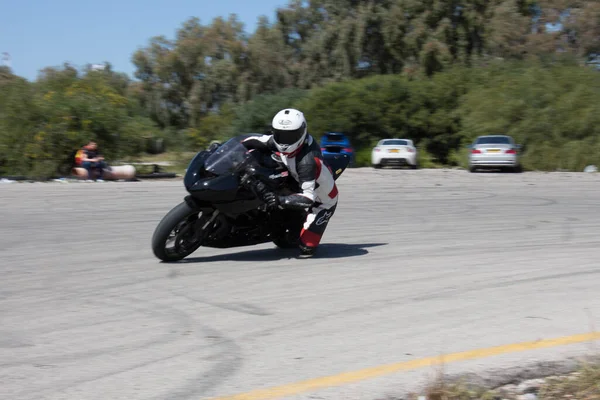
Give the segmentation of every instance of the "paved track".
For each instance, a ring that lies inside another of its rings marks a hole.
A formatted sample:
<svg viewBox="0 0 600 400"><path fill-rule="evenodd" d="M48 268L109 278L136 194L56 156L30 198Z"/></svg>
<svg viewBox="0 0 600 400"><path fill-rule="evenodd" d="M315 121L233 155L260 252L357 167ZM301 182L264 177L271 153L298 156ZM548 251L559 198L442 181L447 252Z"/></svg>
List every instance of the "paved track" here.
<svg viewBox="0 0 600 400"><path fill-rule="evenodd" d="M0 185L0 398L14 400L205 399L438 354L587 332L600 318L600 174L539 173L505 174L453 171L349 169L339 181L341 200L317 260L297 260L269 245L226 251L200 248L185 264L159 264L150 251L150 236L161 217L184 196L180 181L90 184L41 183ZM433 372L427 369L394 374L345 386L296 395L297 399L372 399L414 388ZM589 343L448 365L449 372L484 371L489 367L508 366L590 352Z"/></svg>

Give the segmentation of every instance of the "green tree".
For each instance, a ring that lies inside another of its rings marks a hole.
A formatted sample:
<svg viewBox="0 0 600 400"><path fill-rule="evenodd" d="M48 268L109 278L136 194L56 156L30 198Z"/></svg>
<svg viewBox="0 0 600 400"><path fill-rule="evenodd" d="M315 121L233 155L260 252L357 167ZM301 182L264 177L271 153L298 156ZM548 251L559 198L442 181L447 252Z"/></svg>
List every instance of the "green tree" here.
<svg viewBox="0 0 600 400"><path fill-rule="evenodd" d="M540 63L530 65L513 65L512 69L505 68L491 75L486 85L473 88L466 96L459 110L462 128L460 133L467 143L477 136L487 134L509 134L525 146L524 161L527 167L538 169L554 169L562 166L580 169L583 164L598 160L590 156L590 152L579 152L579 149L594 147L600 134L600 78L596 72L577 66L545 66Z"/></svg>
<svg viewBox="0 0 600 400"><path fill-rule="evenodd" d="M273 94L264 94L258 95L252 100L238 107L235 111L235 119L233 120L231 133L235 135L249 133L262 133L267 132L270 126L273 116L280 110L287 107L295 107L308 95L307 91L300 89L284 89Z"/></svg>
<svg viewBox="0 0 600 400"><path fill-rule="evenodd" d="M83 74L68 65L63 68L45 68L37 81L32 84L20 79L15 79L4 85L0 95L0 157L4 173L29 173L39 176L49 176L55 174L68 155L91 138L98 141L109 158L115 158L127 154L132 154L143 150L144 136L153 134L155 126L141 116L135 114L137 109L129 98L124 95L127 91L121 77L109 71L90 71ZM140 131L143 125L145 131Z"/></svg>

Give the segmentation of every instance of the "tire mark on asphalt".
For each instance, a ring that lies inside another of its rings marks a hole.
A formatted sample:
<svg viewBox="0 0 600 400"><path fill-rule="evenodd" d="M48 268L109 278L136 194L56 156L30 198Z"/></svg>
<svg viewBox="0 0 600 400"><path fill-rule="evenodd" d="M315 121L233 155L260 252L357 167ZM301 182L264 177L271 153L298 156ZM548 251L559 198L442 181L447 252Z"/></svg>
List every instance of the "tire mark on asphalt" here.
<svg viewBox="0 0 600 400"><path fill-rule="evenodd" d="M242 350L240 346L232 339L227 336L222 332L205 324L199 324L199 329L203 330L204 337L217 338L221 340L209 347L217 352L205 359L209 361L215 361L208 372L197 373L191 382L175 390L171 390L165 398L179 400L192 399L211 390L216 388L229 378L237 373L241 368L243 363ZM162 400L166 396L157 396L153 399Z"/></svg>
<svg viewBox="0 0 600 400"><path fill-rule="evenodd" d="M213 302L208 300L204 298L199 298L178 292L170 288L169 292L175 296L179 297L184 298L195 303L207 305L226 310L237 312L244 314L259 316L267 316L272 315L272 313L260 307L251 304L245 303L235 303L233 302L229 303Z"/></svg>
<svg viewBox="0 0 600 400"><path fill-rule="evenodd" d="M488 284L476 285L469 287L453 288L441 289L435 293L420 296L412 297L412 301L423 301L448 297L451 297L456 294L461 295L465 293L488 289L493 289L513 286L525 283L531 283L552 280L574 277L585 276L590 276L600 274L600 268L597 269L549 275L513 280Z"/></svg>
<svg viewBox="0 0 600 400"><path fill-rule="evenodd" d="M252 335L267 336L278 330L284 329L290 329L303 326L316 321L322 321L328 318L340 315L354 312L358 312L370 309L375 305L380 303L389 304L389 299L375 301L359 306L351 307L322 314L290 323L277 326L277 328L270 328L253 333ZM363 285L357 288L356 285L336 288L335 293L351 291L364 291L381 287L381 283L377 282L369 285ZM403 285L429 281L433 278L430 276L426 276L421 278L407 279L403 279L392 281L387 281L386 284L394 285L399 284ZM214 304L206 301L200 301L201 303L232 311L245 313L245 311L230 307L222 307L223 302ZM171 293L179 297L183 297L192 301L199 301L195 299L176 291L170 290ZM435 279L441 279L455 275L454 271L436 275ZM260 297L261 302L269 301L280 297L280 295ZM266 316L274 314L273 313L246 313L251 315ZM285 296L287 300L294 298L290 296Z"/></svg>
<svg viewBox="0 0 600 400"><path fill-rule="evenodd" d="M163 280L164 276L159 277L144 279L132 282L113 284L109 284L90 287L87 293L85 292L69 292L61 291L58 296L53 296L49 299L32 299L32 301L24 304L28 306L32 306L36 304L47 302L49 300L57 301L62 300L70 300L74 294L78 295L81 299L91 296L96 296L98 291L105 291L124 288L129 286L133 286ZM32 288L27 290L29 295L37 293L50 292L56 289L50 288ZM3 293L8 296L22 295L22 291L15 291ZM57 278L54 282L59 282ZM6 299L10 300L10 296Z"/></svg>
<svg viewBox="0 0 600 400"><path fill-rule="evenodd" d="M292 330L298 328L317 322L322 322L330 318L342 315L362 312L362 311L375 309L399 303L397 296L393 299L381 299L368 302L359 306L350 307L339 310L318 314L314 316L294 321L295 322L281 324L249 333L236 339L245 341L253 338L270 336L271 334L287 330ZM455 275L455 271L450 272L437 275L433 278L429 275L421 278L407 279L403 279L395 281L386 281L386 284L394 286L399 284L403 285L429 281L432 279L443 279ZM336 288L335 293L351 291L365 291L374 288L380 288L382 283L378 283L363 285L358 288L355 285L346 287ZM461 322L457 322L456 327L466 322L474 322L483 318L479 316L468 320L462 319ZM280 295L261 297L262 302L266 301L268 302L280 297ZM427 328L421 332L424 333L429 330ZM285 296L288 300L293 297ZM405 295L402 299L409 299ZM180 295L176 292L175 295Z"/></svg>
<svg viewBox="0 0 600 400"><path fill-rule="evenodd" d="M135 352L160 345L172 343L182 338L172 334L173 328L169 328L169 332L163 334L156 338L135 346L129 346L125 349L119 345L81 352L72 353L67 356L44 356L37 358L32 358L10 365L49 364L58 364L66 362L80 361L115 353L121 354ZM141 301L123 296L112 295L116 302L100 301L89 301L97 304L110 306L119 305L141 313L145 315L154 316L160 319L174 319L174 327L187 332L192 325L189 316L170 307L154 302L144 301L145 306L140 307L135 305L142 303ZM80 385L92 382L149 365L161 360L167 360L187 354L195 349L191 349L172 354L148 361L140 362L119 370L100 374L93 377L69 381L69 378L63 378L58 381L32 391L24 390L18 393L19 397L26 395L37 399L40 394L51 392L60 393ZM125 305L123 300L133 304Z"/></svg>
<svg viewBox="0 0 600 400"><path fill-rule="evenodd" d="M533 200L536 202L527 203L526 206L531 207L545 207L559 204L558 200L543 197L531 196L515 196L511 194L510 197L511 200ZM511 203L494 203L494 208L501 208L509 206L523 206L523 204L513 202Z"/></svg>
<svg viewBox="0 0 600 400"><path fill-rule="evenodd" d="M564 222L562 226L563 226L563 233L562 238L563 242L571 242L574 237L572 226L571 222L576 222L581 221L577 218L571 217L566 217Z"/></svg>
<svg viewBox="0 0 600 400"><path fill-rule="evenodd" d="M3 367L10 367L24 365L28 365L32 363L38 363L42 364L52 362L58 363L71 362L75 360L87 359L96 357L119 350L121 353L128 352L137 351L159 345L170 343L177 339L171 332L163 334L156 338L151 339L133 346L129 346L127 350L120 349L120 345L100 348L78 352L73 352L67 355L57 356L53 355L28 358L15 363L10 363L0 364ZM135 304L139 303L125 297L117 295L110 295L109 298L117 299L119 301L113 302L102 300L87 300L88 303L111 307L116 305L128 309L129 312L135 312L152 317L156 317L160 318L167 317L167 319L174 318L173 327L169 328L170 331L178 327L183 331L189 330L189 321L177 318L178 314L172 314L170 309L156 304L154 304L154 308L146 307L137 307ZM134 302L134 305L126 304L122 301Z"/></svg>
<svg viewBox="0 0 600 400"><path fill-rule="evenodd" d="M207 344L196 345L190 344L186 345L186 350L148 361L137 363L126 368L63 384L53 384L33 392L25 391L21 394L34 395L46 393L50 390L54 393L60 393L75 387L150 365L158 362L165 361L206 349L212 349L217 352L206 359L216 361L210 371L198 375L194 382L187 385L173 393L176 397L169 396L168 398L186 399L213 388L240 368L242 360L240 355L241 349L236 343L221 332L205 324L198 323L188 314L174 307L165 305L155 302L142 300L120 295L113 295L109 298L117 301L86 300L90 302L111 307L115 305L124 306L132 311L161 318L175 319L175 327L183 331L197 331L192 329L194 323L202 332L202 337L219 338L218 342ZM16 363L3 364L2 366L12 366L36 364L42 365L51 363L56 364L100 357L117 351L121 354L134 352L181 340L181 336L174 336L172 332L174 328L169 328L169 332L161 335L154 339L135 346L128 346L126 350L122 349L120 345L71 354L62 357L50 356L44 356L37 358L32 358ZM82 293L85 297L93 295L87 291ZM126 306L123 301L131 303ZM78 294L78 291L70 294Z"/></svg>
<svg viewBox="0 0 600 400"><path fill-rule="evenodd" d="M418 283L427 282L431 281L433 279L442 279L451 277L456 275L456 271L447 271L449 272L435 274L434 276L429 275L418 278L412 278L408 279L404 277L400 279L393 280L389 279L386 280L385 284L394 286L403 285L410 285ZM354 284L347 286L339 286L334 289L335 293L352 292L365 292L378 289L382 286L382 282L376 282L371 284L364 284L358 285ZM277 293L278 294L260 296L259 300L262 302L272 302L280 298L283 294ZM300 300L305 297L306 294L301 290L296 297L291 293L285 292L285 300Z"/></svg>

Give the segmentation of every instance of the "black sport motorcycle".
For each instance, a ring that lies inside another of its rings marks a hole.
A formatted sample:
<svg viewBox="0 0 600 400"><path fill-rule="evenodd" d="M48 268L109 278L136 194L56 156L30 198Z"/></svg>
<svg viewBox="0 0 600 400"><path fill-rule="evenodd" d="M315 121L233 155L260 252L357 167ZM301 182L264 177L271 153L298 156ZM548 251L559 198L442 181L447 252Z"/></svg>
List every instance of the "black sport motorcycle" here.
<svg viewBox="0 0 600 400"><path fill-rule="evenodd" d="M301 229L307 214L307 210L277 209L269 211L253 189L257 180L264 182L270 189L279 194L286 194L300 191L297 182L289 176L286 168L278 161L275 155L249 150L240 142L249 135L240 135L229 140L223 144L198 153L190 162L184 178L184 186L189 193L182 202L169 211L162 219L156 228L152 238L152 248L155 256L164 261L178 261L190 255L200 247L226 248L255 245L270 242L281 248L293 248L298 246ZM347 155L341 154L325 159L336 180L348 166L350 159Z"/></svg>

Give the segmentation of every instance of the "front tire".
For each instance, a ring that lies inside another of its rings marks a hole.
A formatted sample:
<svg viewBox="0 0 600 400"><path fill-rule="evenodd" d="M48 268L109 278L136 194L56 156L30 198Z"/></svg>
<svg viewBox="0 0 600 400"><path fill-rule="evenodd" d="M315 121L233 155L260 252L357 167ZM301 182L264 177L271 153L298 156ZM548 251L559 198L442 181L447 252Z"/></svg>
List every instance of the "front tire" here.
<svg viewBox="0 0 600 400"><path fill-rule="evenodd" d="M167 213L159 223L154 232L152 239L152 249L155 256L163 261L169 262L178 261L186 257L198 249L202 243L202 235L198 240L194 230L198 217L199 211L192 208L186 202L182 202ZM167 249L167 243L170 239L174 239L174 249Z"/></svg>

